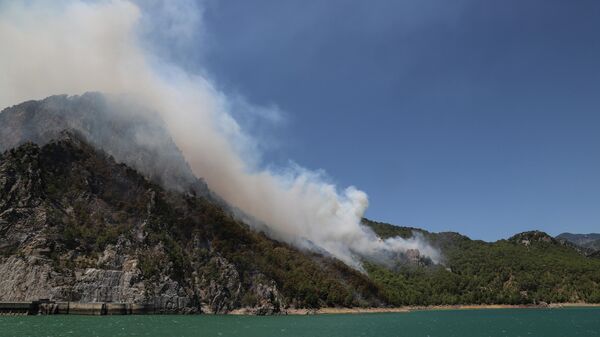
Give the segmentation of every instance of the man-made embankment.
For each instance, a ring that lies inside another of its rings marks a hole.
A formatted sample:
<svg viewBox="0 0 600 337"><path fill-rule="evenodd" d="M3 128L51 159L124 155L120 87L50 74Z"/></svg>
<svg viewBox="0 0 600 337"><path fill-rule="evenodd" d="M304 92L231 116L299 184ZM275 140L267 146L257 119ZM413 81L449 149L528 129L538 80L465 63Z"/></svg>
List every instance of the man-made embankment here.
<svg viewBox="0 0 600 337"><path fill-rule="evenodd" d="M0 302L0 315L31 315L42 314L46 315L61 314L92 315L119 315L142 314L149 314L160 313L155 311L155 306L151 304L117 303L95 302L86 303L80 302L57 302L46 300L40 300L29 302Z"/></svg>

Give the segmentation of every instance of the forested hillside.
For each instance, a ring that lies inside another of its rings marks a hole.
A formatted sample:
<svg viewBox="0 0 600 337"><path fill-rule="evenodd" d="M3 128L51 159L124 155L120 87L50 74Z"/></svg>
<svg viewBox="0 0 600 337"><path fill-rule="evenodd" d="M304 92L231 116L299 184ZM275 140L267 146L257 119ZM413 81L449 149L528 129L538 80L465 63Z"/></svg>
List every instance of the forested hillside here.
<svg viewBox="0 0 600 337"><path fill-rule="evenodd" d="M529 304L544 302L600 302L600 260L584 256L570 246L564 244L542 232L527 232L516 235L508 239L491 243L473 240L457 233L430 233L420 229L401 227L365 220L364 222L383 238L398 235L406 237L417 231L421 233L442 251L444 256L444 266L416 266L398 265L388 268L374 264L369 264L367 270L374 282L380 286L392 304L401 305L463 304L469 303L486 304Z"/></svg>
<svg viewBox="0 0 600 337"><path fill-rule="evenodd" d="M289 308L312 308L322 306L380 306L386 303L379 295L379 290L366 276L334 259L301 251L271 239L236 220L222 208L203 197L166 191L124 164L118 164L108 155L95 149L75 134L68 133L42 147L29 143L8 151L0 156L0 301L28 301L46 298L63 301L154 303L160 310L174 312L206 312L223 313L244 307L259 313L277 313Z"/></svg>

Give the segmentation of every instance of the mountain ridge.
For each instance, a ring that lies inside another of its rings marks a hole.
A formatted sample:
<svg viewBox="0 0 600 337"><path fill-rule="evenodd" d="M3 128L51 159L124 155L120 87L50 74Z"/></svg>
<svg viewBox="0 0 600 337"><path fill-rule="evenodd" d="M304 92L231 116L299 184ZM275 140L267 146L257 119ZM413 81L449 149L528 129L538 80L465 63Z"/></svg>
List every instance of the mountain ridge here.
<svg viewBox="0 0 600 337"><path fill-rule="evenodd" d="M491 242L471 239L461 234L450 232L433 233L415 228L394 226L390 224L371 221L366 219L365 223L383 238L398 235L406 236L415 230L420 231L431 244L441 250L444 256L443 264L426 268L405 267L401 266L384 267L374 264L368 264L367 270L371 278L384 292L386 296L393 305L411 305L506 304L516 305L546 303L585 302L596 303L600 302L600 260L591 256L587 256L571 244L566 244L541 231L529 231L516 234L509 238Z"/></svg>
<svg viewBox="0 0 600 337"><path fill-rule="evenodd" d="M63 130L70 130L78 133L95 146L112 156L118 161L126 164L142 173L150 179L168 188L183 192L192 191L200 195L208 195L208 190L204 181L194 175L180 150L174 142L159 115L126 96L112 96L94 92L88 92L81 95L54 95L41 100L31 100L3 109L0 113L0 152L16 147L26 142L31 142L42 145L59 137Z"/></svg>
<svg viewBox="0 0 600 337"><path fill-rule="evenodd" d="M600 253L600 234L596 233L580 234L566 233L566 232L557 236L556 238L564 242L568 242L580 248L586 254L592 256L596 256L599 251Z"/></svg>
<svg viewBox="0 0 600 337"><path fill-rule="evenodd" d="M78 96L55 96L39 101L29 101L3 110L0 114L0 177L0 301L32 300L46 298L74 301L120 301L155 304L161 312L196 313L226 313L244 308L254 314L275 314L298 308L341 307L382 307L412 305L503 304L525 304L575 302L600 302L600 261L595 254L585 254L579 246L539 231L524 232L495 242L475 240L456 232L433 233L420 228L404 227L363 219L363 224L373 230L380 238L421 236L443 253L441 264L433 264L414 249L387 262L375 261L363 257L364 269L362 273L333 258L278 242L256 228L252 228L234 216L233 211L212 195L204 182L194 176L160 120L118 120L119 110L112 111L103 94L91 93ZM131 135L148 131L159 141L147 143Z"/></svg>
<svg viewBox="0 0 600 337"><path fill-rule="evenodd" d="M27 143L6 152L0 158L0 236L4 239L0 251L0 301L18 301L45 298L70 301L152 303L163 312L190 312L223 313L246 306L259 315L284 312L286 308L316 307L325 305L368 306L386 304L376 294L377 290L365 276L339 262L326 257L303 253L285 244L271 240L229 216L226 211L204 198L165 191L125 165L116 163L110 156L97 151L73 133L67 132L62 137L43 146Z"/></svg>

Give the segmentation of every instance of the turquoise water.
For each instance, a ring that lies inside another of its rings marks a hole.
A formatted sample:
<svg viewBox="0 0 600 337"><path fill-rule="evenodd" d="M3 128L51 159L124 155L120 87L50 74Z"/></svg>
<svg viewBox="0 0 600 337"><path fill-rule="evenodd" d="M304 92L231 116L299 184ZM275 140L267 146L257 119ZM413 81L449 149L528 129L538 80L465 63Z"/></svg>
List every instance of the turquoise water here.
<svg viewBox="0 0 600 337"><path fill-rule="evenodd" d="M82 316L38 316L0 317L0 336L147 336L219 336L267 337L274 336L305 337L386 337L390 336L425 337L496 337L505 336L510 337L525 336L554 337L600 336L600 308L573 308L556 310L525 309L431 311L400 313L262 317L248 316L102 316L98 317Z"/></svg>

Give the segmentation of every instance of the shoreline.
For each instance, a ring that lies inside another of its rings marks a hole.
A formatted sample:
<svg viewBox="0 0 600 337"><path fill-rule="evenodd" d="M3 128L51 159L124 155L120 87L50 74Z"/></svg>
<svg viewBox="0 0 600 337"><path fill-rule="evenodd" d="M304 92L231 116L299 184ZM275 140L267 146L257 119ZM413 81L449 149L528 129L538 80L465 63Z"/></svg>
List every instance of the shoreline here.
<svg viewBox="0 0 600 337"><path fill-rule="evenodd" d="M238 308L223 315L245 315L249 316L266 315L270 316L287 315L313 315L346 314L393 313L405 313L421 311L469 310L518 309L550 309L573 308L600 308L600 303L591 303L575 302L547 304L543 302L539 304L514 305L502 304L476 304L454 305L412 306L390 307L356 307L352 308L336 307L325 307L317 309L301 309L289 308L278 311L261 312L254 308ZM130 315L165 314L177 314L174 312L164 312L160 310L155 310L154 306L146 304L93 302L94 303L68 302L52 302L46 301L20 302L0 302L0 315L59 315L63 314L70 315Z"/></svg>
<svg viewBox="0 0 600 337"><path fill-rule="evenodd" d="M478 304L468 305L446 305L424 306L383 307L381 308L340 308L330 307L315 309L286 309L287 315L302 315L353 314L376 313L406 313L420 311L457 310L482 310L505 309L554 309L584 307L600 307L600 303L553 303L552 304L542 305L538 304L520 305L494 304L476 305ZM245 314L242 312L232 313L233 314Z"/></svg>

